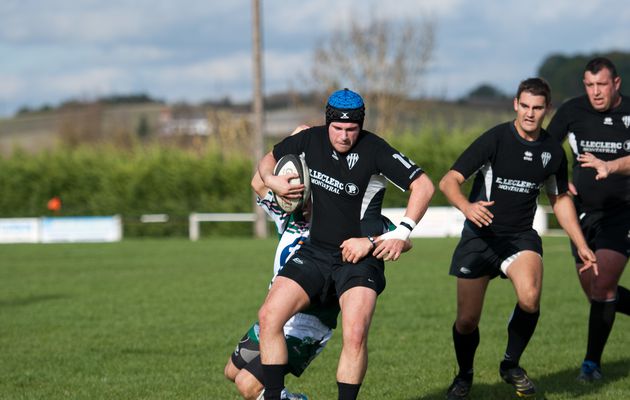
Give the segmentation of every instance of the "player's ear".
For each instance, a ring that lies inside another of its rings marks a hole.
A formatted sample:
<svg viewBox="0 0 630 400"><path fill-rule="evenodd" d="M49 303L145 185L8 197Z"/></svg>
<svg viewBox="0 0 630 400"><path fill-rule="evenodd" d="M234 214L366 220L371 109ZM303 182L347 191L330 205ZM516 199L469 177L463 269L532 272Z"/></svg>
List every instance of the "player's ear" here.
<svg viewBox="0 0 630 400"><path fill-rule="evenodd" d="M515 113L517 110L518 112L518 98L515 97L513 103Z"/></svg>

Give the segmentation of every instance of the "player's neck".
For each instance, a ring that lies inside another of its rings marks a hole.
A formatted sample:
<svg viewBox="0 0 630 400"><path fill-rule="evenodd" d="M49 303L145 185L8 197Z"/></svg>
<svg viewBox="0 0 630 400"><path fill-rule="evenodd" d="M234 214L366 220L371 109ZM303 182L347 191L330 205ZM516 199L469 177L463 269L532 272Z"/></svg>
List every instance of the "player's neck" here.
<svg viewBox="0 0 630 400"><path fill-rule="evenodd" d="M519 136L526 141L531 141L529 142L537 141L540 136L541 129L539 127L537 130L530 132L525 131L515 120L514 125Z"/></svg>

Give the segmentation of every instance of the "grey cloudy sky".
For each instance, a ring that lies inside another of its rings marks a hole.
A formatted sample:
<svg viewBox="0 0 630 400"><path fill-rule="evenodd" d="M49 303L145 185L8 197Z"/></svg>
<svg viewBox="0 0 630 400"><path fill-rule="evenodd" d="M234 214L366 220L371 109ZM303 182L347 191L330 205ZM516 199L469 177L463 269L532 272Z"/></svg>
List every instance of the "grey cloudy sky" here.
<svg viewBox="0 0 630 400"><path fill-rule="evenodd" d="M198 101L228 96L237 101L251 98L251 0L246 0L1 0L0 5L0 115L10 115L21 106L37 107L46 103L55 104L70 98L92 98L104 95L143 92L168 101ZM436 21L436 50L425 80L425 95L449 98L460 97L481 83L489 82L510 94L521 79L534 75L544 58L551 53L577 54L616 49L630 51L630 9L625 0L532 0L526 1L504 0L400 0L393 2L367 0L305 0L301 1L261 0L263 13L265 57L265 93L309 85L299 79L308 73L315 44L353 18L366 17L371 12L393 20L410 19L420 21L428 15Z"/></svg>

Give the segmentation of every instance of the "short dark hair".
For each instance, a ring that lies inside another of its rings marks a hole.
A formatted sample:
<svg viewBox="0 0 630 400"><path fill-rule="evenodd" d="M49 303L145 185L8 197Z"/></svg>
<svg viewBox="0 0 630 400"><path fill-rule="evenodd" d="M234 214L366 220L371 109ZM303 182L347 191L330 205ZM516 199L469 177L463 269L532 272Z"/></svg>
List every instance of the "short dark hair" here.
<svg viewBox="0 0 630 400"><path fill-rule="evenodd" d="M600 72L604 68L609 70L613 79L619 76L615 66L611 60L605 57L597 57L592 59L587 63L585 67L584 72L591 72L592 74L596 74Z"/></svg>
<svg viewBox="0 0 630 400"><path fill-rule="evenodd" d="M516 95L516 99L520 98L521 93L526 92L530 93L536 96L545 96L545 104L548 105L551 103L551 90L549 85L544 79L537 77L533 78L529 78L522 81L519 85Z"/></svg>

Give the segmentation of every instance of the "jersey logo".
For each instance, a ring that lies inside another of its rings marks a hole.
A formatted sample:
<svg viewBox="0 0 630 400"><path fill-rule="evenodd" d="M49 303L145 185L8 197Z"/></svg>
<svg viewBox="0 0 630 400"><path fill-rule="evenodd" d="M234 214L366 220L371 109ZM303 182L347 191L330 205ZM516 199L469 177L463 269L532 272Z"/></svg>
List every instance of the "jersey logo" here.
<svg viewBox="0 0 630 400"><path fill-rule="evenodd" d="M630 152L630 140L626 140L623 145L623 147L626 152Z"/></svg>
<svg viewBox="0 0 630 400"><path fill-rule="evenodd" d="M338 161L339 159L337 154L335 150L333 150L332 154L332 158Z"/></svg>
<svg viewBox="0 0 630 400"><path fill-rule="evenodd" d="M532 161L533 159L533 154L529 151L525 151L524 153L523 160L528 161Z"/></svg>
<svg viewBox="0 0 630 400"><path fill-rule="evenodd" d="M611 125L612 127L613 123L612 117L605 117L603 124L606 125Z"/></svg>
<svg viewBox="0 0 630 400"><path fill-rule="evenodd" d="M355 166L359 159L359 155L356 153L349 153L346 158L348 165L349 169L351 169Z"/></svg>
<svg viewBox="0 0 630 400"><path fill-rule="evenodd" d="M547 152L543 152L541 155L542 160L543 168L546 167L551 158L551 153Z"/></svg>
<svg viewBox="0 0 630 400"><path fill-rule="evenodd" d="M354 195L358 194L359 190L358 186L353 183L347 183L345 186L345 190L349 195L354 196Z"/></svg>
<svg viewBox="0 0 630 400"><path fill-rule="evenodd" d="M630 115L627 115L622 117L622 121L627 129L630 128Z"/></svg>

